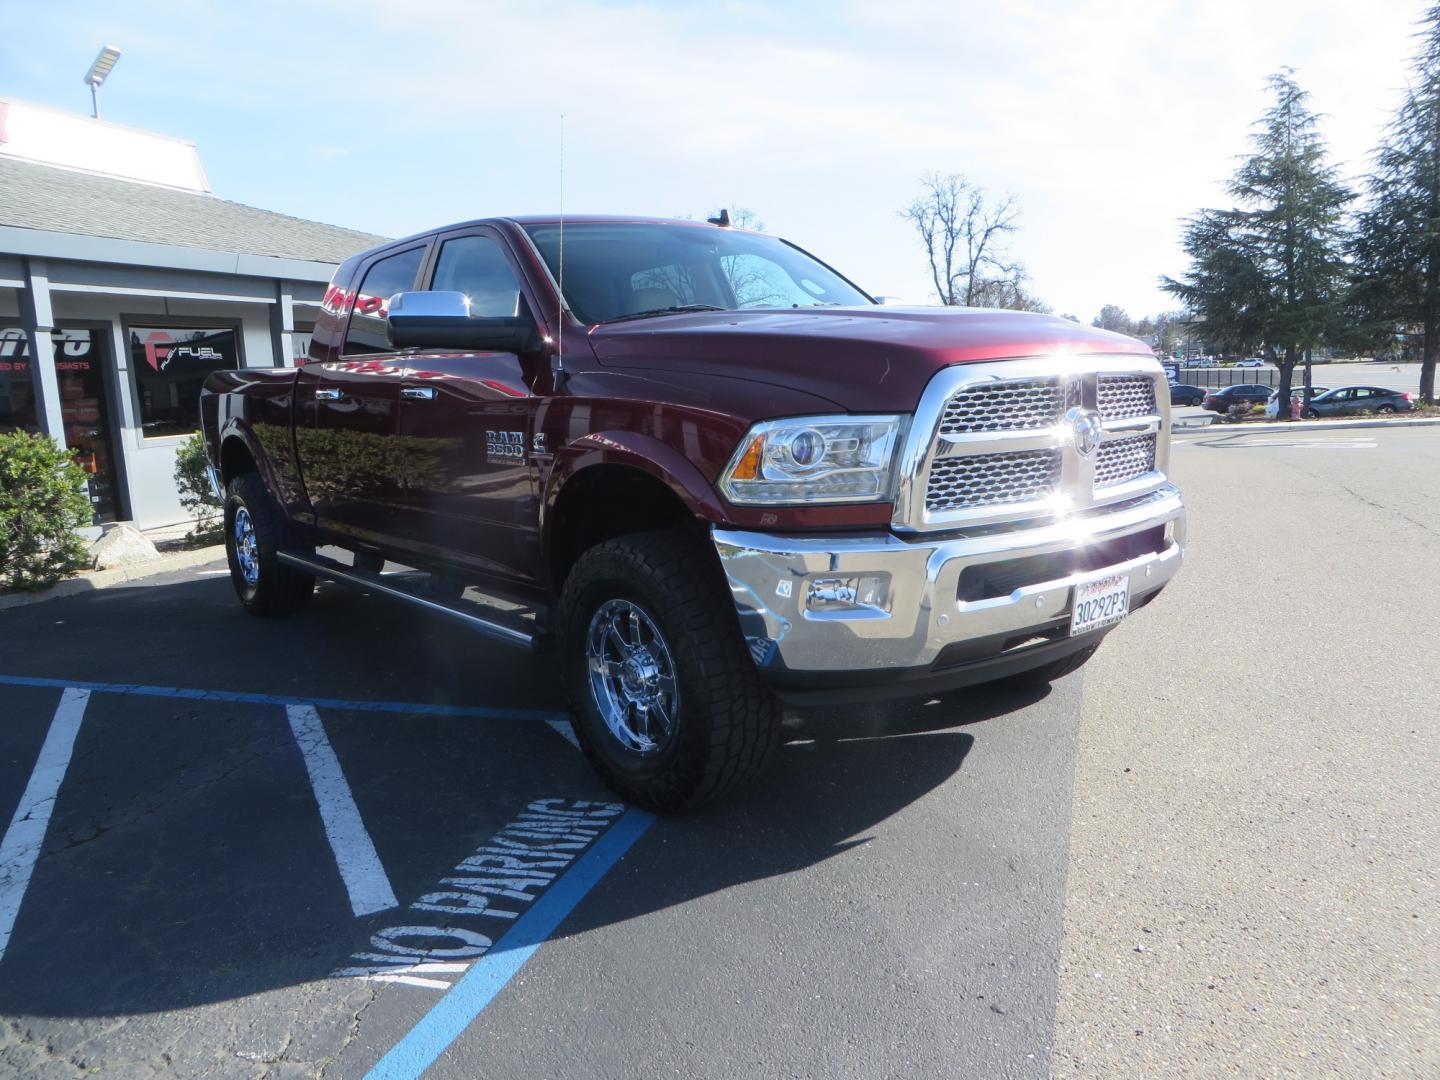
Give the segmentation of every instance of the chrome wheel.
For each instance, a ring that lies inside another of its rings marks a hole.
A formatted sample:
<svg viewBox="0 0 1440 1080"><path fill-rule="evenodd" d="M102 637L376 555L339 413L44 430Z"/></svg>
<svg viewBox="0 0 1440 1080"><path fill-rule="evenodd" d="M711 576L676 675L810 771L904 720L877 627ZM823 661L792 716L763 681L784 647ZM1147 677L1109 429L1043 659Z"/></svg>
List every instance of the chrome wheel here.
<svg viewBox="0 0 1440 1080"><path fill-rule="evenodd" d="M236 559L245 582L249 585L256 585L260 577L259 557L255 531L248 508L241 506L236 509L233 524L233 535Z"/></svg>
<svg viewBox="0 0 1440 1080"><path fill-rule="evenodd" d="M629 601L616 599L604 602L591 618L586 636L586 653L592 699L611 734L627 750L642 754L655 754L667 744L674 733L678 704L675 664L670 649L658 627L645 611Z"/></svg>

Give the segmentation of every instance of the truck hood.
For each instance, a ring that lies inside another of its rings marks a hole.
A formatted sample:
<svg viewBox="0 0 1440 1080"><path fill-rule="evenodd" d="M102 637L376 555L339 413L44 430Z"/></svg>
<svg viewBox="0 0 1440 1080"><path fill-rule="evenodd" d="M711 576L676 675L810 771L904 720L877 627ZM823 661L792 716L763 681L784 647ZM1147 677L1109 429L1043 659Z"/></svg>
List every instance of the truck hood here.
<svg viewBox="0 0 1440 1080"><path fill-rule="evenodd" d="M1150 356L1152 351L1138 340L1052 316L992 309L864 306L742 310L680 314L595 326L588 334L600 364L610 367L724 376L790 388L828 399L853 412L907 412L913 410L925 385L938 369L952 364L1047 355L1121 353Z"/></svg>

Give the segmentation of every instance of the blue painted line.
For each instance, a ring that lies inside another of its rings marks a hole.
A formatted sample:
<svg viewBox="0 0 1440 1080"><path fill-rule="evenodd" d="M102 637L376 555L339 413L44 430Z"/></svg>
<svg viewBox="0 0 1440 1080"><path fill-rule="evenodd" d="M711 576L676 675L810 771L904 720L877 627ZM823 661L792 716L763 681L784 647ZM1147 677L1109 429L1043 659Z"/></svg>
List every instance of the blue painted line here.
<svg viewBox="0 0 1440 1080"><path fill-rule="evenodd" d="M570 870L557 880L513 926L366 1075L366 1080L416 1080L454 1041L490 1003L583 898L623 856L655 820L654 815L635 808L628 810Z"/></svg>
<svg viewBox="0 0 1440 1080"><path fill-rule="evenodd" d="M475 706L457 706L386 701L369 701L308 697L293 697L242 692L165 687L136 684L105 683L20 676L0 675L0 685L85 689L96 692L180 699L288 706L300 705L365 712L401 713L494 719L560 720L566 718L563 712L525 709L504 709Z"/></svg>

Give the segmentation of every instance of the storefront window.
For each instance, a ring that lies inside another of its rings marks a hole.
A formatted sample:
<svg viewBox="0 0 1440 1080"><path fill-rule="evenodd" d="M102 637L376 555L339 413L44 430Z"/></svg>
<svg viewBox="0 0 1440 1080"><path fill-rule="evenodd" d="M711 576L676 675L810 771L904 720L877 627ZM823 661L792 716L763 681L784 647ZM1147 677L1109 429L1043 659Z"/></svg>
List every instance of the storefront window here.
<svg viewBox="0 0 1440 1080"><path fill-rule="evenodd" d="M236 329L230 328L130 327L128 333L132 369L135 373L142 433L149 438L192 434L199 429L198 403L201 386L208 375L215 371L240 367Z"/></svg>
<svg viewBox="0 0 1440 1080"><path fill-rule="evenodd" d="M34 382L28 359L28 346L24 332L16 327L0 328L0 434L18 430L39 431L39 420L35 397Z"/></svg>
<svg viewBox="0 0 1440 1080"><path fill-rule="evenodd" d="M117 515L117 478L104 381L110 367L106 339L87 329L60 329L51 333L56 384L59 397L63 440L86 475L94 525L115 520ZM0 432L19 430L40 431L40 425L27 339L18 327L0 327Z"/></svg>

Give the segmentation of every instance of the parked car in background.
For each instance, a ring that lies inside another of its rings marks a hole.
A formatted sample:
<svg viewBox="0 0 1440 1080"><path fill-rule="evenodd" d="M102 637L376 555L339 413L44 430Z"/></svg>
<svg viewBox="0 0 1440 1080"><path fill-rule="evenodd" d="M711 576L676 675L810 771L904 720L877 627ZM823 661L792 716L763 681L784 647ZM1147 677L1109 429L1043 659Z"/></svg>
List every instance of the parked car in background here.
<svg viewBox="0 0 1440 1080"><path fill-rule="evenodd" d="M1200 367L1205 368L1218 367L1219 363L1214 357L1206 356L1204 357L1194 357L1190 358L1184 362L1184 366L1189 367Z"/></svg>
<svg viewBox="0 0 1440 1080"><path fill-rule="evenodd" d="M1277 387L1266 401L1265 414L1267 418L1274 419L1278 417L1278 397L1279 391ZM1330 388L1321 386L1311 386L1311 399L1327 392ZM1304 387L1292 387L1292 398L1304 396Z"/></svg>
<svg viewBox="0 0 1440 1080"><path fill-rule="evenodd" d="M1170 383L1169 387L1172 406L1178 406L1199 405L1204 399L1206 392L1204 388L1190 384Z"/></svg>
<svg viewBox="0 0 1440 1080"><path fill-rule="evenodd" d="M1334 389L1312 399L1302 411L1302 416L1309 418L1350 415L1368 412L1387 414L1414 410L1412 394L1387 388L1368 386L1353 386Z"/></svg>
<svg viewBox="0 0 1440 1080"><path fill-rule="evenodd" d="M1259 384L1236 384L1221 388L1211 388L1201 403L1203 408L1222 414L1227 413L1232 406L1243 403L1252 405L1263 404L1271 394L1271 387Z"/></svg>
<svg viewBox="0 0 1440 1080"><path fill-rule="evenodd" d="M1266 366L1266 362L1260 358L1247 358L1236 362L1234 366L1238 368L1262 368Z"/></svg>

